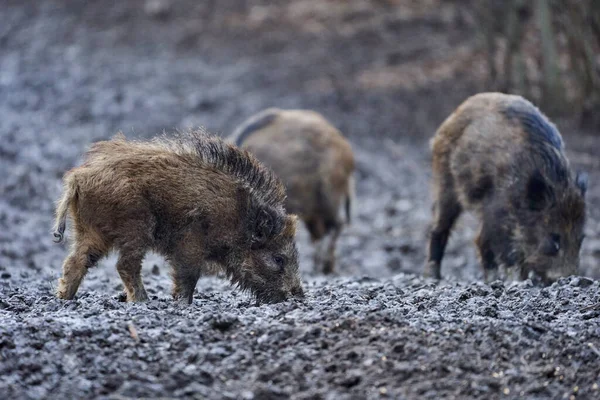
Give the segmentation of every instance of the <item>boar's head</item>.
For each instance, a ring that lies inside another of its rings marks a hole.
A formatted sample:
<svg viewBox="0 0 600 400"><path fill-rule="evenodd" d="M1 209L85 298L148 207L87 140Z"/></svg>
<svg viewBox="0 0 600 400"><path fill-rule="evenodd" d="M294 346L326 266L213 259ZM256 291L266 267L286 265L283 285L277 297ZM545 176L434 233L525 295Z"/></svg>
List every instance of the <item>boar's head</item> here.
<svg viewBox="0 0 600 400"><path fill-rule="evenodd" d="M587 187L587 173L578 173L574 179L567 175L564 181L556 183L546 177L539 171L534 171L526 180L520 194L513 193L513 205L515 212L515 226L512 233L515 254L519 254L522 278L526 278L531 271L547 285L561 277L577 274L579 266L579 255L584 235L584 227L586 215L585 194Z"/></svg>
<svg viewBox="0 0 600 400"><path fill-rule="evenodd" d="M240 287L250 290L258 302L271 303L281 302L291 297L304 297L299 271L298 253L295 241L297 219L295 215L286 214L282 208L266 207L256 207L249 220L247 241L249 249L246 254L239 283Z"/></svg>

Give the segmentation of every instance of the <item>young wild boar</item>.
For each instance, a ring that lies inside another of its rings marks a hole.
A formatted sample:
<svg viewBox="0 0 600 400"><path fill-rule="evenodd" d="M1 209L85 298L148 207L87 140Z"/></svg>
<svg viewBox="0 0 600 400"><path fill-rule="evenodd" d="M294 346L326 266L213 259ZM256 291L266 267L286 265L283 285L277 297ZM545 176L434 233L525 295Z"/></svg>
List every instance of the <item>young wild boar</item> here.
<svg viewBox="0 0 600 400"><path fill-rule="evenodd" d="M259 302L279 302L290 296L303 296L298 269L298 258L295 243L296 218L284 211L285 191L283 185L270 170L264 167L251 155L215 137L199 132L191 132L172 138L162 138L147 142L127 141L123 135L94 144L86 155L83 165L64 174L64 194L58 204L54 236L57 242L62 241L68 212L72 216L74 239L71 252L64 262L62 278L58 282L57 296L62 299L72 299L87 271L112 249L119 251L117 269L125 287L128 301L143 301L148 299L140 273L144 254L151 249L165 256L172 266L173 297L191 304L196 283L202 274L214 272L215 267L220 269L241 289L251 291Z"/></svg>
<svg viewBox="0 0 600 400"><path fill-rule="evenodd" d="M343 203L345 208L346 222L350 223L354 186L353 181L354 159L351 147L339 131L318 113L306 110L285 110L270 108L250 118L237 128L230 138L235 144L249 150L260 160L273 169L276 174L283 180L287 191L286 210L298 215L304 221L313 242L319 242L315 257L315 268L322 268L324 273L333 273L335 262L335 247L344 222L340 216L340 209Z"/></svg>
<svg viewBox="0 0 600 400"><path fill-rule="evenodd" d="M434 216L430 239L426 274L439 279L441 262L449 235L455 221L463 210L474 210L480 221L479 233L475 241L487 282L497 278L499 266L503 269L513 267L520 272L520 279L525 279L531 274L546 283L577 272L585 222L586 209L584 196L587 188L587 174L581 173L573 174L565 155L563 141L556 127L531 103L519 96L496 93L482 93L467 99L441 126L432 140Z"/></svg>

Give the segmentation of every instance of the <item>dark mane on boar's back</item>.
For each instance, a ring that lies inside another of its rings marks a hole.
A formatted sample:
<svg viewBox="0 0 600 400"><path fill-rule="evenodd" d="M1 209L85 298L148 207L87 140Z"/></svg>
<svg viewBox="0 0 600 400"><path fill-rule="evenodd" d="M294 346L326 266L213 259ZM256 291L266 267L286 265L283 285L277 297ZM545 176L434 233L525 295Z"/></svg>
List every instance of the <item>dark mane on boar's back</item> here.
<svg viewBox="0 0 600 400"><path fill-rule="evenodd" d="M201 162L212 166L229 174L249 189L258 197L268 205L277 205L286 201L285 189L279 178L268 168L263 165L249 152L239 149L219 138L211 135L203 130L196 130L192 131L181 132L171 137L164 136L155 140L165 145L181 156L190 156L197 157Z"/></svg>
<svg viewBox="0 0 600 400"><path fill-rule="evenodd" d="M569 164L563 156L564 144L561 135L553 123L548 120L537 108L528 102L521 101L511 103L500 110L503 115L510 120L520 125L525 133L530 144L530 148L539 156L539 160L543 163L542 168L547 173L549 178L556 182L567 182L569 172L565 166Z"/></svg>
<svg viewBox="0 0 600 400"><path fill-rule="evenodd" d="M142 263L147 252L154 251L164 257L170 267L173 284L172 294L176 300L191 303L198 279L208 273L223 272L231 282L252 293L258 302L278 302L304 294L298 268L298 256L295 243L296 217L285 212L285 187L272 171L260 164L251 154L199 130L147 141L139 140L129 141L122 135L93 144L86 154L84 163L65 174L63 181L63 194L57 203L54 233L55 241L62 242L69 215L74 235L70 252L63 263L63 270L56 292L58 298L68 300L73 298L89 269L112 251L118 252L117 269L129 301L147 301L148 297L141 275Z"/></svg>
<svg viewBox="0 0 600 400"><path fill-rule="evenodd" d="M544 142L549 143L561 151L564 146L562 138L556 127L536 108L533 105L523 102L508 105L501 111L507 118L518 121L522 126L524 130L528 133L528 139L533 143Z"/></svg>

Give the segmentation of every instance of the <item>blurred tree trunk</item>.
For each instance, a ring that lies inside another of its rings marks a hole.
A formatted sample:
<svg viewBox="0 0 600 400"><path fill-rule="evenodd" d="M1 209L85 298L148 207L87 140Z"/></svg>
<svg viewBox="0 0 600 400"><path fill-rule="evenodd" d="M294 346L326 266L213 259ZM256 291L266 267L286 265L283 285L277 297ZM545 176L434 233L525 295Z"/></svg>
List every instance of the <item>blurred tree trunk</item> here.
<svg viewBox="0 0 600 400"><path fill-rule="evenodd" d="M542 53L542 82L541 86L542 90L542 107L550 113L555 114L559 113L564 110L565 101L564 96L565 94L564 87L561 80L554 34L552 26L552 10L550 6L550 0L537 0L535 13L540 34Z"/></svg>
<svg viewBox="0 0 600 400"><path fill-rule="evenodd" d="M493 0L489 0L475 5L480 7L476 10L479 12L479 18L482 22L481 25L485 40L486 54L486 59L488 67L488 72L489 86L495 89L498 87L498 73L495 61L495 56L497 48L496 43L496 18L498 17L495 13L493 5Z"/></svg>
<svg viewBox="0 0 600 400"><path fill-rule="evenodd" d="M600 1L597 1L591 0L591 5L590 10L592 25L592 29L595 35L597 41L600 42Z"/></svg>
<svg viewBox="0 0 600 400"><path fill-rule="evenodd" d="M524 94L525 88L522 86L525 80L525 69L521 68L524 64L521 52L521 45L524 33L524 22L521 16L524 12L525 5L524 0L509 0L508 12L506 20L505 35L507 42L507 46L503 64L504 78L503 83L501 86L501 91L508 92L514 87L519 93ZM516 70L517 76L515 77L513 71Z"/></svg>
<svg viewBox="0 0 600 400"><path fill-rule="evenodd" d="M488 71L488 89L520 94L536 102L550 115L567 114L579 119L586 128L600 129L600 0L481 0L470 3L469 10L474 13L479 25ZM531 74L533 68L537 68L538 74Z"/></svg>
<svg viewBox="0 0 600 400"><path fill-rule="evenodd" d="M600 20L600 1L588 0L590 1L573 1L569 2L560 19L562 27L566 35L571 66L574 73L579 91L579 95L577 108L581 113L581 123L590 127L600 127L600 118L597 111L600 107L600 67L596 59L596 50L600 44L600 31L596 30L600 27L596 25Z"/></svg>

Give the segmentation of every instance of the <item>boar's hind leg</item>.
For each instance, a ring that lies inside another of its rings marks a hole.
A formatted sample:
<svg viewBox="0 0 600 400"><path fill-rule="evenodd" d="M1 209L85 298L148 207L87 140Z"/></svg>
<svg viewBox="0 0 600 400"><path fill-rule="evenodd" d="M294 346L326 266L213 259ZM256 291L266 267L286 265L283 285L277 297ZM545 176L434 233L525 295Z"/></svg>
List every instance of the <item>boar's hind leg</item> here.
<svg viewBox="0 0 600 400"><path fill-rule="evenodd" d="M441 263L445 250L450 232L456 220L462 211L462 208L452 189L441 191L441 195L434 204L434 219L429 239L428 260L425 271L425 275L437 279L441 279Z"/></svg>
<svg viewBox="0 0 600 400"><path fill-rule="evenodd" d="M69 300L74 297L79 287L89 268L94 266L96 263L104 254L88 245L85 240L76 239L73 249L64 262L62 272L62 277L58 280L57 297L61 299Z"/></svg>
<svg viewBox="0 0 600 400"><path fill-rule="evenodd" d="M309 232L311 241L314 244L315 248L313 257L314 269L315 272L319 270L323 262L325 248L324 238L326 234L326 230L324 220L316 215L311 218L306 218L305 223L306 227Z"/></svg>
<svg viewBox="0 0 600 400"><path fill-rule="evenodd" d="M117 264L117 270L123 282L127 296L127 301L139 302L149 300L142 281L141 274L142 263L145 253L145 248L138 246L128 246L120 248L120 255Z"/></svg>
<svg viewBox="0 0 600 400"><path fill-rule="evenodd" d="M336 245L342 229L342 224L338 223L333 229L331 233L329 234L327 248L325 249L326 253L324 257L323 264L323 274L330 274L334 272L335 265L336 259Z"/></svg>

